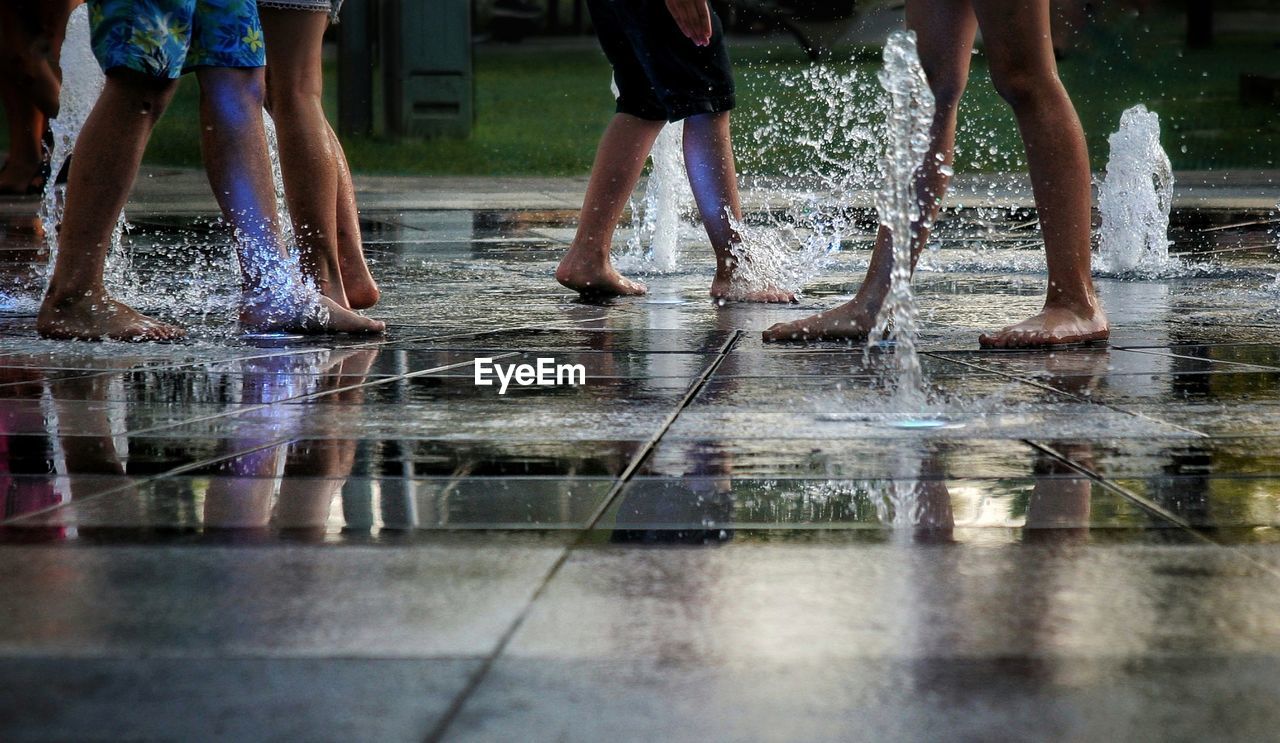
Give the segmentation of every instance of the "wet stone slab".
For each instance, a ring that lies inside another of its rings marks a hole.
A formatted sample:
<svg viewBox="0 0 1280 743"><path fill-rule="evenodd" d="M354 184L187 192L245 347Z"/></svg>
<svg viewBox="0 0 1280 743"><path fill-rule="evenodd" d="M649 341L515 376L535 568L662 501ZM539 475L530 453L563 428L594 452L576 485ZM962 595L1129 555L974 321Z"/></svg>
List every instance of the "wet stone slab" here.
<svg viewBox="0 0 1280 743"><path fill-rule="evenodd" d="M954 736L1038 740L1050 735L1144 737L1153 727L1165 735L1217 737L1222 712L1230 710L1233 730L1259 733L1277 719L1269 688L1280 673L1269 599L1254 596L1275 586L1275 574L1232 551L1193 547L1005 546L865 547L852 552L836 543L782 545L766 541L677 550L614 546L574 553L452 728L456 740L521 734L539 738L591 740L613 725L632 726L663 738L835 739L848 736L851 724L871 738L920 739ZM1017 611L993 612L992 606L1018 607Z"/></svg>
<svg viewBox="0 0 1280 743"><path fill-rule="evenodd" d="M1086 531L1093 529L1171 529L1177 526L1086 477L1061 476L1002 480L957 479L839 480L765 479L686 477L678 480L642 478L631 482L599 524L600 529L618 532L777 529L916 529L943 540L956 529L987 527L1002 529Z"/></svg>
<svg viewBox="0 0 1280 743"><path fill-rule="evenodd" d="M884 435L821 441L811 439L751 438L688 440L666 439L660 442L638 472L642 476L722 476L727 478L814 479L931 479L953 477L1024 477L1035 471L1037 458L1035 451L1026 443L1006 440L919 438Z"/></svg>
<svg viewBox="0 0 1280 743"><path fill-rule="evenodd" d="M462 472L455 478L362 477L317 477L285 468L280 478L263 471L279 466L268 451L257 463L259 471L236 474L225 470L203 477L176 476L124 487L117 482L98 483L98 492L84 485L75 497L6 524L12 538L25 529L123 530L136 529L178 532L238 530L263 533L293 532L294 537L324 541L348 531L475 530L561 530L586 528L612 488L612 478L593 479L558 477L493 478L471 477Z"/></svg>
<svg viewBox="0 0 1280 743"><path fill-rule="evenodd" d="M980 351L977 336L1041 310L1045 279L1040 239L1028 215L949 215L918 272L921 364L933 401L907 411L891 397L898 358L884 343L763 344L760 330L845 302L860 288L874 225L869 213L792 306L710 302L711 251L696 228L685 229L676 272L630 272L650 286L647 297L585 302L552 280L577 214L564 211L406 211L363 214L365 245L384 298L369 314L389 322L386 337L243 337L234 323L237 284L221 228L181 216L154 217L130 233L134 273L120 295L192 329L193 340L169 345L46 342L34 336L42 254L28 225L0 232L0 678L0 739L585 740L628 735L663 739L1204 739L1273 737L1280 670L1280 433L1280 319L1272 237L1265 227L1218 230L1224 219L1177 219L1174 250L1194 267L1096 282L1114 327L1111 346L1043 351ZM582 365L585 384L498 388L474 385L476 359Z"/></svg>
<svg viewBox="0 0 1280 743"><path fill-rule="evenodd" d="M906 413L892 404L882 383L855 380L838 388L817 389L777 379L756 386L729 379L713 379L670 429L671 439L710 439L788 438L822 440L898 437L921 438L1039 439L1105 433L1114 437L1193 436L1197 434L1161 418L1158 411L1135 410L1096 404L1077 395L995 375L934 379L932 385L942 402L923 411Z"/></svg>
<svg viewBox="0 0 1280 743"><path fill-rule="evenodd" d="M347 741L359 738L412 741L434 726L483 661L478 658L403 660L370 659L253 659L130 658L76 659L56 657L0 658L0 676L7 680L8 691L0 701L0 714L7 740L182 740Z"/></svg>
<svg viewBox="0 0 1280 743"><path fill-rule="evenodd" d="M0 578L0 601L9 632L0 642L0 657L198 657L320 658L327 657L418 658L482 657L490 653L562 552L567 540L547 535L443 536L404 550L354 546L341 548L242 544L208 548L174 546L61 549L45 546L0 546L8 570Z"/></svg>

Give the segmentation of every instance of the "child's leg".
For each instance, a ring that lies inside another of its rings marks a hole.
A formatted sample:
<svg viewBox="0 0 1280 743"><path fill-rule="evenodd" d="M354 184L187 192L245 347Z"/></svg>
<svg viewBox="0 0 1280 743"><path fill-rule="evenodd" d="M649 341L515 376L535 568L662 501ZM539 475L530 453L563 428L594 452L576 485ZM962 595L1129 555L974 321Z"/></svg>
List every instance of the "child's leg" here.
<svg viewBox="0 0 1280 743"><path fill-rule="evenodd" d="M27 48L23 50L23 84L27 86L30 100L49 118L56 118L59 106L60 86L60 73L57 66L66 25L71 12L79 0L18 0L17 6L33 36L27 41Z"/></svg>
<svg viewBox="0 0 1280 743"><path fill-rule="evenodd" d="M263 90L263 70L259 68L200 68L197 72L200 89L201 146L208 179L226 219L237 231L237 248L245 292L269 291L271 287L260 284L270 279L270 272L283 258L279 243L275 195L261 114Z"/></svg>
<svg viewBox="0 0 1280 743"><path fill-rule="evenodd" d="M8 157L0 171L0 194L25 194L34 186L42 186L38 181L43 159L42 146L42 135L45 125L45 119L36 106L32 104L4 71L0 69L0 103L5 111L9 135Z"/></svg>
<svg viewBox="0 0 1280 743"><path fill-rule="evenodd" d="M984 36L993 81L998 91L1013 107L1026 148L1031 179L1046 248L1048 268L1048 288L1043 312L980 340L984 347L1035 347L1108 338L1108 323L1091 281L1091 175L1083 131L1073 106L1059 79L1049 36L1050 17L1048 0L972 0Z"/></svg>
<svg viewBox="0 0 1280 743"><path fill-rule="evenodd" d="M728 298L732 292L731 284L736 260L730 249L741 241L729 218L740 221L742 217L731 140L729 112L689 116L684 123L684 157L692 191L717 258L717 268L710 292L717 299ZM770 289L739 298L749 301L770 302L794 302L794 296L785 291Z"/></svg>
<svg viewBox="0 0 1280 743"><path fill-rule="evenodd" d="M247 327L258 328L276 315L269 303L283 287L271 285L273 270L283 258L277 237L278 217L275 207L275 195L261 114L264 84L263 68L230 68L202 67L197 70L201 92L202 147L208 178L225 217L238 231L237 249L247 301L242 311L242 321ZM324 330L330 332L382 332L384 324L361 316L322 296L330 317ZM313 329L302 325L281 327L272 324L273 329L301 331Z"/></svg>
<svg viewBox="0 0 1280 743"><path fill-rule="evenodd" d="M142 315L109 297L103 282L104 265L116 223L125 204L152 129L176 88L176 80L151 77L127 70L117 70L108 76L104 90L80 134L69 178L64 219L59 232L59 248L53 275L36 322L41 336L66 339L167 340L183 336L183 330Z"/></svg>
<svg viewBox="0 0 1280 743"><path fill-rule="evenodd" d="M339 265L344 288L351 307L355 309L366 309L377 304L380 298L379 288L369 269L364 253L355 190L348 162L339 139L326 120L326 129L334 150L338 167L337 218Z"/></svg>
<svg viewBox="0 0 1280 743"><path fill-rule="evenodd" d="M628 114L620 113L614 116L599 145L583 205L578 229L572 244L556 270L556 281L569 288L587 294L602 296L620 296L645 294L645 287L622 276L610 265L610 252L614 230L638 182L651 149L665 122L644 119Z"/></svg>
<svg viewBox="0 0 1280 743"><path fill-rule="evenodd" d="M931 145L918 176L917 193L925 218L924 223L914 225L913 265L928 239L928 226L935 219L950 179L940 167L953 161L957 109L967 81L973 42L977 26L973 11L967 0L913 0L907 4L907 26L916 33L921 62L935 97L936 110L931 129ZM889 289L893 262L891 233L881 226L864 281L854 299L834 309L797 321L776 324L764 332L765 341L818 340L863 340L872 328Z"/></svg>
<svg viewBox="0 0 1280 743"><path fill-rule="evenodd" d="M24 32L28 25L21 14L22 6L11 2L0 2L0 91L0 101L5 111L9 132L9 146L8 159L0 173L0 194L25 194L39 175L42 162L41 139L45 125L45 118L31 97L29 86L23 82L31 40Z"/></svg>
<svg viewBox="0 0 1280 743"><path fill-rule="evenodd" d="M300 264L305 275L313 279L322 293L343 307L349 306L340 271L337 238L338 171L322 104L323 78L321 51L324 33L330 23L327 14L313 11L264 8L259 11L265 36L268 65L268 100L279 134L280 160L289 212L292 217Z"/></svg>

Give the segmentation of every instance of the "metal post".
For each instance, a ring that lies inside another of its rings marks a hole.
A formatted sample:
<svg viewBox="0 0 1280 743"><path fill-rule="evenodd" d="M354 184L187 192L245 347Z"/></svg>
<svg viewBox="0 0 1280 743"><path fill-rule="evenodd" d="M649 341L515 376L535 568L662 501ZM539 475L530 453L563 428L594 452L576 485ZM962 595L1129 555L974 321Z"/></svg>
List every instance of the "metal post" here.
<svg viewBox="0 0 1280 743"><path fill-rule="evenodd" d="M386 0L382 5L384 100L387 118L387 133L396 136L426 137L441 136L465 137L469 135L474 117L474 102L470 4L465 0Z"/></svg>

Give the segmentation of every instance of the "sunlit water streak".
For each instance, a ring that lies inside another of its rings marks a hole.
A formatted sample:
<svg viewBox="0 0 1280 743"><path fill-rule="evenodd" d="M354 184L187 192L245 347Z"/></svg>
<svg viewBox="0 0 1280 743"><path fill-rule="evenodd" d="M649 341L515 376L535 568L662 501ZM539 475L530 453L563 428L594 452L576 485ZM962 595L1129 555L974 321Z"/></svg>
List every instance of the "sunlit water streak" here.
<svg viewBox="0 0 1280 743"><path fill-rule="evenodd" d="M645 274L670 274L681 270L680 249L682 228L692 231L691 219L695 212L695 204L685 168L683 153L683 124L667 124L658 136L651 154L652 167L642 197L631 201L633 232L624 250L617 256L616 263L621 271Z"/></svg>
<svg viewBox="0 0 1280 743"><path fill-rule="evenodd" d="M59 230L64 212L66 187L57 183L57 177L72 154L80 133L105 85L105 77L92 51L88 5L77 7L69 17L60 59L62 74L58 116L48 122L52 137L52 147L49 154L51 176L46 183L40 210L40 217L49 251L49 267L56 261ZM123 235L127 228L126 218L122 212L113 233L105 275L107 286L117 294L126 294L131 285L129 281L131 257L122 246Z"/></svg>
<svg viewBox="0 0 1280 743"><path fill-rule="evenodd" d="M886 333L892 343L897 370L894 392L896 400L904 411L919 409L926 403L926 389L916 345L919 332L919 312L911 284L913 236L924 218L917 194L917 179L930 146L930 131L935 109L935 101L918 56L915 35L910 32L894 32L884 50L884 68L878 78L890 100L884 157L881 170L882 188L877 194L876 207L881 223L892 236L893 267L889 292L871 332L869 348L877 346Z"/></svg>

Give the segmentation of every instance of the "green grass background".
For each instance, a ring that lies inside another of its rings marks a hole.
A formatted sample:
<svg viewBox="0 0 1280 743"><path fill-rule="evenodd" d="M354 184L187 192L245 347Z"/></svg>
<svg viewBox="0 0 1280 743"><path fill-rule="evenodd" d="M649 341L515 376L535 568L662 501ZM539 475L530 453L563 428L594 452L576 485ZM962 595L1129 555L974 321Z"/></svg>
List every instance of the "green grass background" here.
<svg viewBox="0 0 1280 743"><path fill-rule="evenodd" d="M1122 20L1086 34L1084 48L1060 63L1060 71L1084 122L1095 169L1105 165L1108 135L1117 127L1122 110L1141 102L1162 116L1165 147L1178 169L1276 168L1280 162L1280 108L1242 106L1237 95L1241 72L1280 74L1280 50L1274 37L1220 37L1214 49L1185 50L1177 23ZM595 49L550 50L540 46L480 45L476 51L476 122L471 138L395 141L381 137L345 139L350 164L357 172L390 174L579 175L589 172L596 142L612 111L607 63ZM975 56L970 86L963 105L957 170L1002 170L1021 167L1021 146L1010 109L995 95L981 54ZM780 38L776 45L740 44L733 49L739 83L739 122L748 121L763 97L790 94L775 81L810 64L789 40ZM152 164L199 165L196 85L188 78L155 133L147 158ZM869 76L879 68L878 49L845 49L835 56L837 68L859 67ZM743 164L758 175L785 171L793 154L783 147ZM335 113L334 69L330 69L329 112ZM992 147L1011 156L1002 159L983 156Z"/></svg>

